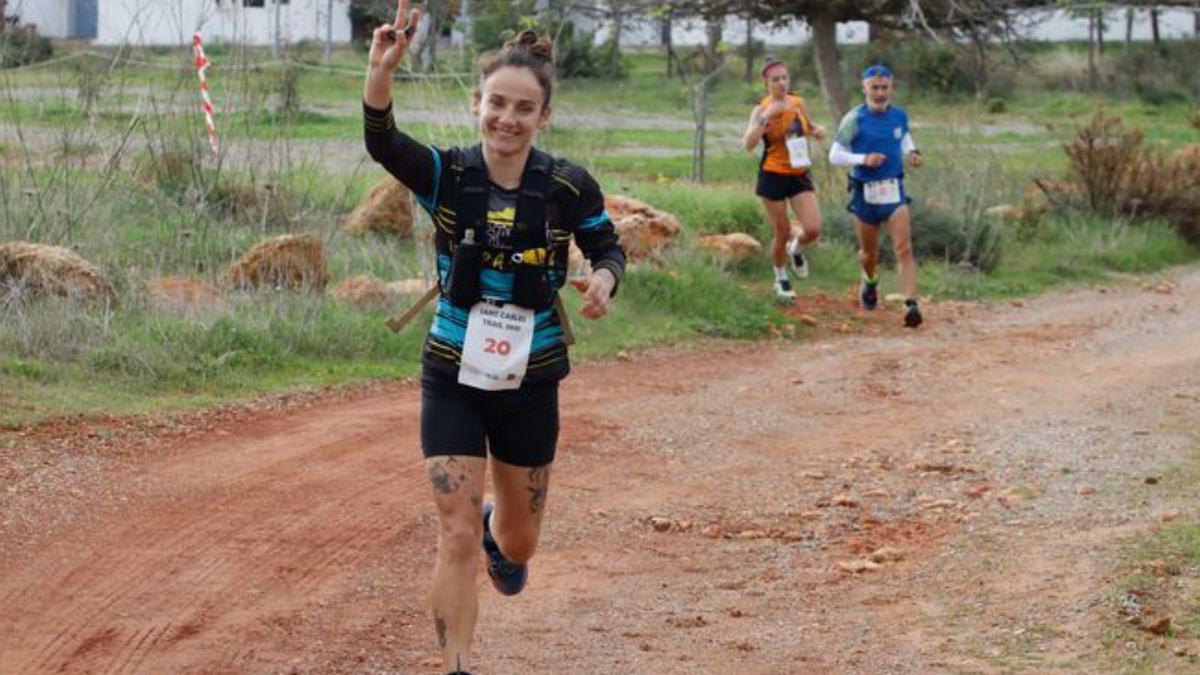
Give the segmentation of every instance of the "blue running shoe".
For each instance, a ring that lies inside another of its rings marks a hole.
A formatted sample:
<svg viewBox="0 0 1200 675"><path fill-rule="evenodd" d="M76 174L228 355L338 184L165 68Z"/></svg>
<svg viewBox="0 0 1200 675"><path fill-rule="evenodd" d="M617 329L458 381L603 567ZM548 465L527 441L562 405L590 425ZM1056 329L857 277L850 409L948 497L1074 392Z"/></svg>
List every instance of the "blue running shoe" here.
<svg viewBox="0 0 1200 675"><path fill-rule="evenodd" d="M520 593L524 588L527 578L527 565L513 563L506 559L501 552L490 531L490 520L494 505L490 502L485 502L483 509L483 532L482 545L487 558L487 572L498 592L504 595L511 596Z"/></svg>
<svg viewBox="0 0 1200 675"><path fill-rule="evenodd" d="M877 284L868 282L864 279L860 285L860 299L862 307L867 310L875 310L878 304L878 295Z"/></svg>

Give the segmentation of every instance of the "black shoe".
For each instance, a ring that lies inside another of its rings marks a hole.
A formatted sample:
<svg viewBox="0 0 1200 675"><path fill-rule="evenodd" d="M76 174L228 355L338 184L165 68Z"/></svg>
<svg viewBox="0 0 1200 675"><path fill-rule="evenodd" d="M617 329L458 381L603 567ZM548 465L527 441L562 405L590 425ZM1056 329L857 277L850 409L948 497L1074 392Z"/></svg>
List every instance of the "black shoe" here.
<svg viewBox="0 0 1200 675"><path fill-rule="evenodd" d="M487 571L495 587L501 594L510 596L520 593L524 588L527 578L527 565L512 563L503 556L490 531L490 518L494 507L492 503L488 502L483 505L483 533L482 544L487 560Z"/></svg>
<svg viewBox="0 0 1200 675"><path fill-rule="evenodd" d="M867 310L875 310L878 304L878 295L877 284L863 280L860 284L860 301L863 308Z"/></svg>
<svg viewBox="0 0 1200 675"><path fill-rule="evenodd" d="M906 327L915 328L922 324L923 318L920 312L916 301L911 299L906 301L906 312L904 318L904 323Z"/></svg>

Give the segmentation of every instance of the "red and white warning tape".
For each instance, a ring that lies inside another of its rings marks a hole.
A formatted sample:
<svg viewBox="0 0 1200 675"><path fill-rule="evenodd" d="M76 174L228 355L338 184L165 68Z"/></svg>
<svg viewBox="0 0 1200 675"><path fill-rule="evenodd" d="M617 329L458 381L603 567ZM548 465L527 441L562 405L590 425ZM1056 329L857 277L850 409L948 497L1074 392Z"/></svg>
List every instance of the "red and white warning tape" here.
<svg viewBox="0 0 1200 675"><path fill-rule="evenodd" d="M193 38L193 47L195 58L195 66L198 74L204 113L211 146L214 158L219 156L219 147L213 114L214 108L212 103L206 78L206 71L210 64L203 50L201 33L194 33Z"/></svg>

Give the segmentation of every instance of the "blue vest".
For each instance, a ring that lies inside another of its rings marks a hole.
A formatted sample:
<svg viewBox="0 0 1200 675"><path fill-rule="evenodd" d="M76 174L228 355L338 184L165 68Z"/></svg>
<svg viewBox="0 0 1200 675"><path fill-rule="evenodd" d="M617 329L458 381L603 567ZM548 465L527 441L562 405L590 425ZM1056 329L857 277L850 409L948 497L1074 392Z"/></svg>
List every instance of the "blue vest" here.
<svg viewBox="0 0 1200 675"><path fill-rule="evenodd" d="M850 145L850 151L857 154L881 153L887 156L885 163L878 167L854 166L851 171L851 176L855 181L865 182L903 177L904 169L901 141L905 135L909 133L908 116L901 108L892 105L880 113L873 113L866 104L862 104L854 111L856 115L856 133Z"/></svg>

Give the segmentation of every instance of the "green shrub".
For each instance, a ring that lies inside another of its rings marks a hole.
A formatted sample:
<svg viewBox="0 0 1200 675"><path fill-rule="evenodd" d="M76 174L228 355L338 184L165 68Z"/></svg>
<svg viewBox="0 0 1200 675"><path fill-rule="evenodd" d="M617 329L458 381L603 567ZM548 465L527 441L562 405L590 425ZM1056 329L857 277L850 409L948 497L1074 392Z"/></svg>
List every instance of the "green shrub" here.
<svg viewBox="0 0 1200 675"><path fill-rule="evenodd" d="M87 59L75 61L72 65L76 82L78 108L85 114L91 114L99 102L109 84L109 71L107 65L99 61Z"/></svg>
<svg viewBox="0 0 1200 675"><path fill-rule="evenodd" d="M881 46L869 45L861 63L863 67L876 63L886 64L905 82L912 88L944 94L974 93L973 77L966 70L965 60L961 58L957 48L949 44L939 44L925 39L915 40L896 40L884 42Z"/></svg>
<svg viewBox="0 0 1200 675"><path fill-rule="evenodd" d="M53 55L53 47L49 39L40 35L34 27L28 26L20 26L7 29L0 34L0 68L9 68L27 65L48 60Z"/></svg>
<svg viewBox="0 0 1200 675"><path fill-rule="evenodd" d="M958 53L953 46L934 43L924 40L915 42L911 48L911 76L915 86L945 94L956 93L972 93L974 89L969 75L963 69Z"/></svg>
<svg viewBox="0 0 1200 675"><path fill-rule="evenodd" d="M754 338L766 333L772 312L765 295L758 297L743 290L729 274L707 262L703 256L684 252L672 254L668 262L669 270L643 266L631 269L622 283L622 302L641 307L653 307L656 314L674 316L698 333L711 336L733 338Z"/></svg>
<svg viewBox="0 0 1200 675"><path fill-rule="evenodd" d="M949 212L936 209L914 209L913 247L915 258L929 260L939 260L988 272L993 271L999 264L1003 247L1001 238L994 222L979 215Z"/></svg>
<svg viewBox="0 0 1200 675"><path fill-rule="evenodd" d="M277 99L276 104L276 113L285 120L289 119L300 111L301 105L300 83L302 71L293 61L287 61L274 80L274 88Z"/></svg>
<svg viewBox="0 0 1200 675"><path fill-rule="evenodd" d="M1135 95L1143 102L1149 105L1159 106L1183 103L1200 97L1200 77L1195 68L1172 66L1177 63L1196 63L1200 58L1200 48L1181 40L1181 44L1164 45L1164 52L1160 52L1149 45L1137 45L1133 48L1125 51L1117 61L1115 67L1117 75L1112 81L1121 92Z"/></svg>
<svg viewBox="0 0 1200 675"><path fill-rule="evenodd" d="M582 35L576 38L574 25L568 21L563 27L555 44L557 74L562 78L590 78L600 76L600 71L598 49L593 46L589 35Z"/></svg>
<svg viewBox="0 0 1200 675"><path fill-rule="evenodd" d="M396 3L389 0L351 0L348 12L351 23L353 36L360 39L355 41L361 43L361 39L369 37L377 26L394 21L396 13Z"/></svg>
<svg viewBox="0 0 1200 675"><path fill-rule="evenodd" d="M762 207L751 191L699 185L679 181L678 183L636 183L630 186L630 195L679 217L686 231L695 236L741 232L748 233L760 241L768 241L771 235Z"/></svg>

